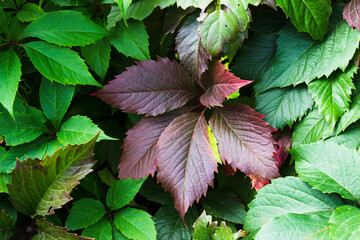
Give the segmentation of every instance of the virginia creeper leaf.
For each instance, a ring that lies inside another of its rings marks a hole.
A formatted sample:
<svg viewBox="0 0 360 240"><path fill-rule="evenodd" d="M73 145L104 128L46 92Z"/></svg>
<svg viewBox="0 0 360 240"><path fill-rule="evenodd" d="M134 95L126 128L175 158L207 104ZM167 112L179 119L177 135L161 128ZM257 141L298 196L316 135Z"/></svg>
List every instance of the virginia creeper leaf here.
<svg viewBox="0 0 360 240"><path fill-rule="evenodd" d="M354 26L359 32L360 30L360 2L357 0L351 0L343 9L343 18L345 19L352 29L354 29Z"/></svg>
<svg viewBox="0 0 360 240"><path fill-rule="evenodd" d="M112 226L109 220L105 217L101 219L101 220L87 228L82 232L82 236L95 238L97 240L107 240L112 239Z"/></svg>
<svg viewBox="0 0 360 240"><path fill-rule="evenodd" d="M200 102L206 107L218 106L222 106L222 102L233 93L237 91L240 88L252 82L251 81L247 81L236 77L225 68L225 65L221 65L221 60L213 62L209 65L209 69L205 71L201 78L202 86L206 89L205 93L200 96Z"/></svg>
<svg viewBox="0 0 360 240"><path fill-rule="evenodd" d="M72 199L69 194L84 176L90 172L95 162L92 158L92 150L98 135L87 143L77 146L70 146L64 149L60 149L51 156L47 156L42 160L29 158L22 163L17 161L16 167L12 173L12 184L9 184L8 187L10 198L15 208L19 211L27 215L46 215L51 214L57 209Z"/></svg>
<svg viewBox="0 0 360 240"><path fill-rule="evenodd" d="M211 238L216 229L217 225L217 223L212 222L212 216L210 215L206 215L206 211L204 210L203 212L198 218L193 225L194 231L194 233L193 240L212 239Z"/></svg>
<svg viewBox="0 0 360 240"><path fill-rule="evenodd" d="M132 0L115 0L115 1L118 5L122 14L122 17L124 20L125 25L128 26L127 23L126 18L127 20L127 12L129 7L132 2Z"/></svg>
<svg viewBox="0 0 360 240"><path fill-rule="evenodd" d="M166 8L176 3L177 0L160 0L159 3L159 7L162 9Z"/></svg>
<svg viewBox="0 0 360 240"><path fill-rule="evenodd" d="M233 170L237 168L245 173L269 179L271 179L279 176L278 170L276 166L276 162L273 155L274 151L274 140L272 137L271 132L275 130L261 119L264 117L246 105L242 104L227 104L222 108L215 108L214 113L210 119L209 124L213 132L219 143L219 152L222 160L232 166Z"/></svg>
<svg viewBox="0 0 360 240"><path fill-rule="evenodd" d="M126 112L153 115L157 115L180 107L184 105L191 99L196 97L194 81L182 66L175 62L165 58L158 58L157 62L152 60L139 62L135 66L129 67L126 71L119 75L110 83L104 88L93 94L109 104L122 109Z"/></svg>
<svg viewBox="0 0 360 240"><path fill-rule="evenodd" d="M108 35L107 34L106 30L101 27L93 22L88 18L75 11L61 10L63 11L54 11L41 16L28 25L22 34L22 38L28 37L30 36L39 38L48 42L53 43L64 46L82 46L93 43L98 40Z"/></svg>
<svg viewBox="0 0 360 240"><path fill-rule="evenodd" d="M214 235L212 237L213 240L231 240L235 239L234 235L231 228L226 226L226 224L223 220L220 225L215 231Z"/></svg>
<svg viewBox="0 0 360 240"><path fill-rule="evenodd" d="M307 32L311 35L313 39L318 40L323 39L323 36L328 32L329 18L332 11L331 4L331 0L313 0L309 1L305 0L276 0L276 5L281 7L287 16L290 17L291 21L296 28L300 32Z"/></svg>
<svg viewBox="0 0 360 240"><path fill-rule="evenodd" d="M40 17L45 14L45 11L37 5L33 3L27 3L22 6L20 11L17 12L17 15L16 15L19 20L23 22L29 22L34 20Z"/></svg>
<svg viewBox="0 0 360 240"><path fill-rule="evenodd" d="M31 61L38 70L42 74L47 78L52 81L56 81L62 84L68 84L72 85L81 84L87 84L102 87L92 76L89 72L87 67L84 62L77 53L69 49L52 44L40 41L36 41L34 42L30 42L22 45L25 49Z"/></svg>
<svg viewBox="0 0 360 240"><path fill-rule="evenodd" d="M247 29L243 32L237 32L234 41L230 42L226 42L223 47L223 51L229 60L229 62L230 64L237 53L237 51L242 45L246 38L248 38L248 29Z"/></svg>
<svg viewBox="0 0 360 240"><path fill-rule="evenodd" d="M281 165L282 166L286 159L289 153L287 150L291 148L292 140L292 135L293 131L289 128L284 128L283 130L275 132L273 135L276 142L276 144L274 156L277 163L277 167L280 169Z"/></svg>
<svg viewBox="0 0 360 240"><path fill-rule="evenodd" d="M10 239L13 234L13 232L12 228L15 228L14 220L2 209L0 212L0 235L1 239L6 239L4 240Z"/></svg>
<svg viewBox="0 0 360 240"><path fill-rule="evenodd" d="M200 8L204 10L210 3L213 0L177 0L177 6L181 7L181 8L185 9L192 6L198 8Z"/></svg>
<svg viewBox="0 0 360 240"><path fill-rule="evenodd" d="M142 21L143 20L150 15L159 3L159 0L140 0L131 4L128 9L127 18L132 18L136 20Z"/></svg>
<svg viewBox="0 0 360 240"><path fill-rule="evenodd" d="M169 8L168 8L165 14L164 19L163 30L164 34L174 33L176 29L182 21L183 17L187 17L183 24L184 26L186 21L187 23L187 28L188 28L190 24L195 28L195 34L198 39L195 26L201 25L196 21L196 17L194 13L194 15L186 16L195 11L195 8L191 7L188 8L184 10L184 9L174 6ZM193 32L187 32L193 36L191 39L195 36ZM191 21L188 19L193 19L193 21L189 22ZM180 31L181 27L179 30ZM179 36L179 31L178 34Z"/></svg>
<svg viewBox="0 0 360 240"><path fill-rule="evenodd" d="M212 150L206 121L203 113L186 113L173 121L164 131L161 135L158 141L156 151L156 158L155 162L158 168L158 172L157 177L165 190L170 192L174 198L175 202L175 207L179 212L182 218L184 218L185 213L195 200L199 201L200 197L207 192L208 185L213 185L214 172L217 171L217 162L216 157Z"/></svg>
<svg viewBox="0 0 360 240"><path fill-rule="evenodd" d="M340 144L346 146L347 148L354 149L352 148L358 149L360 146L360 128L358 123L354 124L353 124L349 127L343 132L336 136L330 138L325 141L331 141L336 143L340 145Z"/></svg>
<svg viewBox="0 0 360 240"><path fill-rule="evenodd" d="M360 119L360 92L353 96L352 103L348 112L345 112L343 116L341 118L337 127L336 135L343 131L350 125L354 122Z"/></svg>
<svg viewBox="0 0 360 240"><path fill-rule="evenodd" d="M334 240L335 239L342 239L355 240L360 238L360 223L359 225L360 219L360 210L357 208L349 205L345 205L336 209L333 213L330 219L331 230L331 234Z"/></svg>

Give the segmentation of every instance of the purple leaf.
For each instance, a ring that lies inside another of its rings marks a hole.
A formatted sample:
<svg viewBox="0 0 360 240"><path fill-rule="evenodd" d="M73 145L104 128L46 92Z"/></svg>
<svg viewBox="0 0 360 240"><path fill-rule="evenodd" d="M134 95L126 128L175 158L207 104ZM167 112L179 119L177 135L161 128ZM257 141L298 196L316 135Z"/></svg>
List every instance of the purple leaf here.
<svg viewBox="0 0 360 240"><path fill-rule="evenodd" d="M278 131L274 133L274 138L276 142L276 144L274 156L277 163L277 166L280 170L280 168L285 161L289 153L287 150L291 148L292 138L292 130L287 127L282 130L283 131Z"/></svg>
<svg viewBox="0 0 360 240"><path fill-rule="evenodd" d="M191 109L184 107L162 115L153 117L154 116L145 117L126 133L127 134L122 147L124 149L120 160L119 169L119 178L127 178L140 179L145 177L150 174L154 175L155 169L155 146L161 134L168 125L177 117L189 111Z"/></svg>
<svg viewBox="0 0 360 240"><path fill-rule="evenodd" d="M200 98L200 102L206 107L215 106L222 106L222 102L233 93L237 91L240 88L252 82L253 81L242 80L234 76L229 70L225 69L225 66L221 64L221 60L211 63L208 70L202 75L201 81L203 86L205 87L206 91Z"/></svg>
<svg viewBox="0 0 360 240"><path fill-rule="evenodd" d="M354 26L359 32L360 30L360 1L358 0L353 0L345 6L343 10L343 18L345 19L352 29L354 29Z"/></svg>
<svg viewBox="0 0 360 240"><path fill-rule="evenodd" d="M152 60L139 62L135 65L130 67L126 71L119 75L104 88L93 94L107 103L119 108L126 112L151 115L157 115L180 107L184 105L191 99L197 96L195 89L194 81L185 69L181 65L174 61L164 58L159 57L157 62Z"/></svg>
<svg viewBox="0 0 360 240"><path fill-rule="evenodd" d="M268 179L260 177L250 174L251 175L247 175L249 176L251 180L252 188L256 188L254 189L258 190L264 187L265 185L270 184L270 181Z"/></svg>
<svg viewBox="0 0 360 240"><path fill-rule="evenodd" d="M182 218L184 218L185 213L195 200L198 201L203 194L206 194L208 186L213 184L214 172L217 171L217 162L216 157L212 150L210 143L209 134L206 121L203 113L187 113L175 119L164 131L161 135L156 150L156 164L158 168L158 179L165 190L171 193L175 200L175 207L179 212Z"/></svg>
<svg viewBox="0 0 360 240"><path fill-rule="evenodd" d="M264 121L261 119L264 117L248 106L243 104L226 104L223 109L217 107L209 121L210 126L219 143L219 152L221 159L229 164L235 169L239 169L248 175L252 175L268 179L272 179L279 176L278 170L274 156L274 140L271 133L275 130Z"/></svg>

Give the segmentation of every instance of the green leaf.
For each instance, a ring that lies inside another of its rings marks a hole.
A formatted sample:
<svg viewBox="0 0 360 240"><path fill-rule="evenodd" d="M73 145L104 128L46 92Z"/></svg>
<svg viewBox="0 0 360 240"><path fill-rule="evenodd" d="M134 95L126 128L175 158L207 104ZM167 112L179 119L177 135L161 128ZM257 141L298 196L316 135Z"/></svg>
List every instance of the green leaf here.
<svg viewBox="0 0 360 240"><path fill-rule="evenodd" d="M347 148L354 149L352 148L358 149L360 146L360 127L358 123L351 125L350 127L346 129L346 131L334 137L332 137L326 140L327 141L331 141L337 143L337 144L346 146Z"/></svg>
<svg viewBox="0 0 360 240"><path fill-rule="evenodd" d="M270 219L260 230L256 235L255 240L266 240L270 239L283 240L302 240L307 239L312 240L319 239L331 239L330 231L330 227L328 222L330 217L332 213L331 211L319 211L321 212L316 212L300 214L289 213Z"/></svg>
<svg viewBox="0 0 360 240"><path fill-rule="evenodd" d="M162 10L163 9L175 4L177 1L178 0L159 0L159 6Z"/></svg>
<svg viewBox="0 0 360 240"><path fill-rule="evenodd" d="M351 63L348 67L345 72L338 70L329 76L329 78L322 78L316 81L312 81L309 85L309 89L319 109L328 122L335 123L345 112L349 110L349 106L351 90L356 88L355 87L352 81L353 76L357 72L357 68L355 64Z"/></svg>
<svg viewBox="0 0 360 240"><path fill-rule="evenodd" d="M116 139L106 136L102 130L95 124L91 120L91 119L85 116L81 116L77 115L78 116L73 116L65 122L62 125L60 129L57 133L57 137L58 141L64 145L76 144L80 144L88 141L93 138L93 136L100 132L99 136L98 141L103 140L116 140Z"/></svg>
<svg viewBox="0 0 360 240"><path fill-rule="evenodd" d="M28 25L22 34L21 38L30 37L36 37L51 43L53 43L64 46L82 46L93 43L98 40L104 37L108 34L106 30L101 27L93 22L88 18L75 11L70 11L64 10L62 11L55 11L44 15L38 18Z"/></svg>
<svg viewBox="0 0 360 240"><path fill-rule="evenodd" d="M231 228L227 227L225 222L221 222L220 227L216 229L214 235L212 237L213 240L234 240L234 236L232 232Z"/></svg>
<svg viewBox="0 0 360 240"><path fill-rule="evenodd" d="M102 182L109 186L110 186L116 181L114 177L112 172L106 167L101 170L97 172L97 173L100 178Z"/></svg>
<svg viewBox="0 0 360 240"><path fill-rule="evenodd" d="M134 21L128 21L128 27L126 27L124 23L120 23L112 32L113 34L110 38L111 43L119 52L124 54L125 56L134 58L138 60L146 60L150 59L149 48L149 44L148 39L149 37L146 31L145 26L142 22Z"/></svg>
<svg viewBox="0 0 360 240"><path fill-rule="evenodd" d="M105 39L101 39L99 40L95 43L81 48L81 53L84 58L86 62L95 73L103 79L104 79L106 74L109 67L110 53L111 50L109 41L106 37Z"/></svg>
<svg viewBox="0 0 360 240"><path fill-rule="evenodd" d="M291 127L294 122L298 119L300 120L307 112L307 111L313 107L314 103L308 90L305 86L297 86L295 87L277 88L271 89L257 96L256 97L256 110L265 116L264 120L268 122L272 126L277 129L285 127L287 125Z"/></svg>
<svg viewBox="0 0 360 240"><path fill-rule="evenodd" d="M34 42L30 42L22 45L25 49L31 61L38 70L43 75L47 78L52 81L56 81L62 84L68 84L72 85L81 84L85 84L97 86L102 87L92 76L89 72L87 67L84 62L77 53L67 48L61 47L48 43L40 41L36 41Z"/></svg>
<svg viewBox="0 0 360 240"><path fill-rule="evenodd" d="M324 139L332 135L333 128L333 124L327 122L325 118L319 113L317 108L315 108L301 121L295 125L295 127L292 138L293 136L292 148L298 147L303 144L307 144L315 142L321 139Z"/></svg>
<svg viewBox="0 0 360 240"><path fill-rule="evenodd" d="M206 197L201 200L203 206L207 213L215 217L219 218L235 223L239 224L243 224L245 219L245 215L246 213L244 205L240 201L233 193L231 190L224 188L217 188L212 190L207 193Z"/></svg>
<svg viewBox="0 0 360 240"><path fill-rule="evenodd" d="M129 7L127 15L127 19L132 18L136 20L142 21L143 20L151 14L158 4L159 2L159 0L139 0L134 3L132 3Z"/></svg>
<svg viewBox="0 0 360 240"><path fill-rule="evenodd" d="M204 210L203 212L198 218L193 225L194 231L194 233L193 240L200 240L207 239L211 239L211 237L214 233L217 227L217 223L213 223L212 220L212 216L210 215L206 215L206 211Z"/></svg>
<svg viewBox="0 0 360 240"><path fill-rule="evenodd" d="M81 6L85 6L89 4L89 1L87 0L51 0L51 1L60 6L74 6L78 7Z"/></svg>
<svg viewBox="0 0 360 240"><path fill-rule="evenodd" d="M181 7L181 8L185 9L192 6L198 8L204 9L209 5L212 0L177 0L177 6Z"/></svg>
<svg viewBox="0 0 360 240"><path fill-rule="evenodd" d="M221 164L222 163L219 152L217 139L216 139L211 130L210 126L209 125L207 126L209 135L209 140L211 148L212 151L217 161L217 162Z"/></svg>
<svg viewBox="0 0 360 240"><path fill-rule="evenodd" d="M12 205L9 199L7 198L0 201L0 209L4 210L6 214L10 216L13 220L14 224L16 222L17 218L17 212Z"/></svg>
<svg viewBox="0 0 360 240"><path fill-rule="evenodd" d="M9 16L7 12L6 14L3 10L4 5L3 7L2 5L2 7L0 7L0 32L2 32L8 34L8 28L10 21L11 18Z"/></svg>
<svg viewBox="0 0 360 240"><path fill-rule="evenodd" d="M344 113L339 122L336 130L336 134L338 134L342 132L343 131L354 122L360 119L360 93L358 93L353 97L352 102L349 111Z"/></svg>
<svg viewBox="0 0 360 240"><path fill-rule="evenodd" d="M0 173L0 193L8 193L7 183L11 183L11 174L5 173Z"/></svg>
<svg viewBox="0 0 360 240"><path fill-rule="evenodd" d="M13 220L10 216L6 214L4 210L2 209L0 212L0 238L5 240L10 238L13 234L13 230L10 228L15 228L15 225Z"/></svg>
<svg viewBox="0 0 360 240"><path fill-rule="evenodd" d="M291 21L299 32L307 32L311 35L313 39L318 40L323 39L323 36L328 32L329 18L332 11L331 4L331 0L320 0L316 1L298 0L275 0L276 6L280 6L288 18L290 16Z"/></svg>
<svg viewBox="0 0 360 240"><path fill-rule="evenodd" d="M274 87L284 87L292 85L296 85L304 82L308 83L317 78L320 78L325 75L327 77L335 70L339 68L344 72L359 45L359 40L360 34L357 30L352 30L345 21L341 21L333 27L323 41L313 41L310 37L303 33L299 33L296 29L289 25L285 26L279 33L279 37L277 40L277 51L274 58L274 62L271 69L265 74L259 83L255 85L255 91L258 94Z"/></svg>
<svg viewBox="0 0 360 240"><path fill-rule="evenodd" d="M19 21L20 20L22 22L29 22L35 20L45 14L45 11L37 5L33 3L27 3L22 6L20 11L16 15Z"/></svg>
<svg viewBox="0 0 360 240"><path fill-rule="evenodd" d="M127 20L127 12L129 7L132 2L132 0L115 0L115 1L118 5L122 14L122 17L124 20L125 25L128 26L127 23L126 18Z"/></svg>
<svg viewBox="0 0 360 240"><path fill-rule="evenodd" d="M309 182L314 188L326 193L335 192L339 194L343 197L360 203L360 176L357 171L360 167L360 156L355 149L350 149L344 146L331 142L319 142L314 144L306 145L301 146L291 151L295 159L296 170L302 180Z"/></svg>
<svg viewBox="0 0 360 240"><path fill-rule="evenodd" d="M12 49L0 52L0 103L8 110L11 115L13 115L13 105L20 80L21 76L21 66L20 59Z"/></svg>
<svg viewBox="0 0 360 240"><path fill-rule="evenodd" d="M136 240L156 240L156 232L154 223L150 215L146 212L132 208L126 208L121 210L115 214L114 222L116 227L127 237Z"/></svg>
<svg viewBox="0 0 360 240"><path fill-rule="evenodd" d="M145 178L143 179L138 180L128 179L121 179L113 183L108 191L106 198L106 203L110 210L116 210L121 208L128 204L135 196L141 187L143 182L147 179Z"/></svg>
<svg viewBox="0 0 360 240"><path fill-rule="evenodd" d="M22 163L17 161L16 167L12 173L12 184L9 184L8 187L10 198L15 208L19 211L27 215L45 215L52 214L54 210L59 208L64 204L71 200L70 193L83 177L90 172L95 162L92 158L92 150L98 135L87 143L77 146L70 146L64 149L60 149L51 156L47 156L42 160L29 158Z"/></svg>
<svg viewBox="0 0 360 240"><path fill-rule="evenodd" d="M105 217L101 219L101 220L87 228L82 232L82 236L94 238L97 240L111 240L112 238L112 226L109 220Z"/></svg>
<svg viewBox="0 0 360 240"><path fill-rule="evenodd" d="M338 196L329 194L324 194L319 191L314 189L308 184L295 177L285 177L272 180L272 183L259 190L256 196L255 200L253 200L249 206L249 210L246 216L244 228L246 230L254 231L261 227L271 219L288 213L298 213L296 214L312 213L325 210L327 211L336 209L339 206L344 205Z"/></svg>
<svg viewBox="0 0 360 240"><path fill-rule="evenodd" d="M345 205L336 209L333 213L330 219L331 230L331 234L334 239L342 239L353 240L360 239L360 210L354 206Z"/></svg>
<svg viewBox="0 0 360 240"><path fill-rule="evenodd" d="M40 99L40 103L43 110L44 114L52 123L57 130L59 128L61 121L67 110L70 105L72 98L74 94L75 88L74 86L68 86L64 85L54 82L52 82L45 78L43 78L40 87L39 91Z"/></svg>
<svg viewBox="0 0 360 240"><path fill-rule="evenodd" d="M106 214L106 210L104 206L100 201L89 198L84 198L74 203L72 208L71 209L66 222L67 229L71 231L87 227L93 224L98 221Z"/></svg>
<svg viewBox="0 0 360 240"><path fill-rule="evenodd" d="M169 205L173 204L173 199L169 192L165 192L163 188L161 186L154 178L148 177L146 181L143 184L139 192L142 196L146 197L149 200L159 203L163 205Z"/></svg>

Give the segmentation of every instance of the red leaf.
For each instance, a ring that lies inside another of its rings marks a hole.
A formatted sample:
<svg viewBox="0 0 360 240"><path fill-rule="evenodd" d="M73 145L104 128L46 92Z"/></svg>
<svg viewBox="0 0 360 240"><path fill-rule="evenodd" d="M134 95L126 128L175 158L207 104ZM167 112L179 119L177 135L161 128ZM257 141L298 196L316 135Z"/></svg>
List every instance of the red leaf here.
<svg viewBox="0 0 360 240"><path fill-rule="evenodd" d="M251 175L247 175L249 176L251 180L252 188L256 188L254 189L258 190L264 187L265 185L270 184L270 181L268 179L260 177L250 174Z"/></svg>
<svg viewBox="0 0 360 240"><path fill-rule="evenodd" d="M287 149L289 148L290 149L292 141L292 132L289 127L285 128L282 131L278 131L274 133L274 137L276 141L275 150L274 156L277 163L277 166L280 170L280 168L285 161L289 153Z"/></svg>
<svg viewBox="0 0 360 240"><path fill-rule="evenodd" d="M145 177L150 174L154 175L155 169L155 146L161 134L168 125L177 117L189 111L191 109L185 107L178 109L162 115L153 117L151 116L144 118L128 131L122 147L124 149L120 160L119 169L119 178L127 178L140 179Z"/></svg>
<svg viewBox="0 0 360 240"><path fill-rule="evenodd" d="M151 60L147 61L137 62L137 65L129 67L126 71L119 75L104 88L93 94L107 103L119 108L126 112L151 115L157 115L180 107L184 105L191 99L196 97L194 81L184 68L176 62L163 58L158 57L158 61Z"/></svg>
<svg viewBox="0 0 360 240"><path fill-rule="evenodd" d="M343 10L343 17L348 23L353 30L355 26L357 30L360 31L360 1L358 0L353 0L345 6Z"/></svg>
<svg viewBox="0 0 360 240"><path fill-rule="evenodd" d="M224 65L222 65L220 59L219 61L211 63L208 70L202 75L201 81L203 86L205 87L206 91L200 98L200 102L206 107L215 106L222 106L222 102L233 93L237 91L240 88L252 82L253 81L242 80L236 77L226 69Z"/></svg>
<svg viewBox="0 0 360 240"><path fill-rule="evenodd" d="M209 121L210 126L214 134L218 141L219 153L222 160L230 164L234 169L237 168L244 172L245 174L250 175L250 174L267 179L272 179L279 176L278 169L276 166L276 161L274 158L274 140L271 134L274 129L261 119L264 117L248 106L243 104L228 104L223 108L216 108L212 116Z"/></svg>
<svg viewBox="0 0 360 240"><path fill-rule="evenodd" d="M185 213L195 200L199 201L201 196L206 194L208 186L213 184L214 172L217 171L217 161L210 144L209 135L206 121L203 113L187 113L175 119L164 131L160 137L156 151L156 164L158 168L158 179L162 184L163 188L171 193L175 200L175 207L179 212L182 218L184 218Z"/></svg>

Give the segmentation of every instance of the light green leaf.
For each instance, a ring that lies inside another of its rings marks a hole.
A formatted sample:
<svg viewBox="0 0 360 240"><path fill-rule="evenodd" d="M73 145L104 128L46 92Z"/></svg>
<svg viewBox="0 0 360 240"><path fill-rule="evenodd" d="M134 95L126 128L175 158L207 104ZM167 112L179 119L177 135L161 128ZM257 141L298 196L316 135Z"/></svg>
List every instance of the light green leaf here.
<svg viewBox="0 0 360 240"><path fill-rule="evenodd" d="M52 44L40 41L36 41L34 42L30 42L22 45L25 49L31 61L38 70L42 74L47 78L52 81L56 81L62 84L68 84L72 85L81 84L85 84L97 86L102 87L92 76L89 72L87 67L84 62L77 53L67 48L62 47Z"/></svg>
<svg viewBox="0 0 360 240"><path fill-rule="evenodd" d="M2 209L0 212L0 238L5 240L10 239L10 238L13 234L13 230L11 230L11 228L15 228L15 225L13 220L10 216L6 214L4 210Z"/></svg>
<svg viewBox="0 0 360 240"><path fill-rule="evenodd" d="M11 183L11 174L5 173L0 173L0 193L8 193L7 184L7 183Z"/></svg>
<svg viewBox="0 0 360 240"><path fill-rule="evenodd" d="M294 129L293 136L292 148L298 147L303 144L307 144L315 142L321 139L324 139L332 135L333 128L333 124L327 122L325 118L319 113L317 108L315 108L304 118L300 122L296 124Z"/></svg>
<svg viewBox="0 0 360 240"><path fill-rule="evenodd" d="M87 228L82 232L82 236L94 238L97 240L111 240L112 238L112 226L109 220L105 217L101 219L101 220Z"/></svg>
<svg viewBox="0 0 360 240"><path fill-rule="evenodd" d="M161 9L163 9L175 4L177 1L178 0L159 0L159 4L158 4Z"/></svg>
<svg viewBox="0 0 360 240"><path fill-rule="evenodd" d="M314 40L318 40L323 39L323 37L328 31L329 20L332 10L331 4L331 0L318 0L314 1L302 0L275 0L276 6L280 6L288 18L290 16L291 21L299 32L306 32L310 34Z"/></svg>
<svg viewBox="0 0 360 240"><path fill-rule="evenodd" d="M353 96L352 103L348 112L345 112L343 116L341 117L336 130L336 134L338 134L342 132L343 131L354 122L360 119L360 93L357 93L357 94Z"/></svg>
<svg viewBox="0 0 360 240"><path fill-rule="evenodd" d="M335 210L330 218L331 232L333 239L338 239L355 240L360 239L360 210L354 206L344 205Z"/></svg>
<svg viewBox="0 0 360 240"><path fill-rule="evenodd" d="M297 86L295 87L277 88L271 89L257 96L255 100L256 102L256 110L265 116L264 120L268 122L272 126L277 129L282 128L289 124L290 128L297 119L301 120L303 116L307 113L307 111L313 107L314 103L310 95L306 86Z"/></svg>
<svg viewBox="0 0 360 240"><path fill-rule="evenodd" d="M98 221L106 214L106 210L104 206L100 201L89 198L82 198L82 199L74 203L72 208L71 209L66 222L67 229L71 231L87 227L93 224Z"/></svg>
<svg viewBox="0 0 360 240"><path fill-rule="evenodd" d="M234 240L234 236L232 232L231 228L227 227L225 222L221 222L220 227L218 227L215 231L214 235L212 237L213 240Z"/></svg>
<svg viewBox="0 0 360 240"><path fill-rule="evenodd" d="M20 12L19 10L16 16L22 22L29 22L35 20L45 14L45 11L42 9L37 5L33 3L27 3L22 6Z"/></svg>
<svg viewBox="0 0 360 240"><path fill-rule="evenodd" d="M312 81L309 85L309 89L319 109L328 122L335 123L345 112L349 110L349 106L351 90L356 88L355 87L352 81L353 76L357 72L357 68L355 64L351 63L345 72L338 70L329 76L329 78L322 78L316 81Z"/></svg>
<svg viewBox="0 0 360 240"><path fill-rule="evenodd" d="M126 27L124 23L120 23L113 31L113 36L109 38L111 43L121 54L122 52L125 56L134 58L138 60L147 60L150 58L149 49L149 44L148 39L149 37L145 29L145 25L141 22L133 21L128 21L128 27Z"/></svg>
<svg viewBox="0 0 360 240"><path fill-rule="evenodd" d="M30 37L37 37L48 42L53 43L64 46L82 46L93 43L98 40L104 37L108 34L106 30L101 27L93 22L88 18L75 11L70 11L64 10L62 11L55 11L44 15L38 18L28 25L22 34L21 38Z"/></svg>
<svg viewBox="0 0 360 240"><path fill-rule="evenodd" d="M132 208L126 208L121 210L115 214L114 222L116 227L127 237L136 240L156 240L156 232L154 223L150 215L146 212Z"/></svg>
<svg viewBox="0 0 360 240"><path fill-rule="evenodd" d="M217 162L221 164L222 163L218 149L218 144L217 140L211 131L211 130L210 126L207 126L209 135L209 140L211 148L212 151L214 155L216 160L217 160Z"/></svg>
<svg viewBox="0 0 360 240"><path fill-rule="evenodd" d="M299 33L296 29L289 25L280 30L277 42L277 51L274 58L275 59L271 69L269 69L270 73L264 75L260 82L254 86L257 94L275 87L284 87L292 85L296 85L304 82L308 83L317 78L320 78L325 75L327 77L335 70L339 68L344 71L359 45L359 41L360 33L356 30L352 30L345 21L341 21L333 27L323 41L313 41L310 37L303 33Z"/></svg>
<svg viewBox="0 0 360 240"><path fill-rule="evenodd" d="M259 190L256 196L255 200L253 200L249 206L249 210L246 216L244 228L246 230L254 231L258 229L271 219L288 213L295 213L299 214L308 213L314 213L326 210L334 210L339 206L344 205L338 196L329 194L324 194L319 191L314 189L308 184L295 177L285 177L272 180L272 183Z"/></svg>
<svg viewBox="0 0 360 240"><path fill-rule="evenodd" d="M357 171L360 167L360 156L355 149L350 149L344 146L331 142L319 142L313 144L301 146L291 151L292 154L295 159L296 170L302 180L309 182L314 188L326 193L335 192L339 194L343 197L360 203L360 176Z"/></svg>
<svg viewBox="0 0 360 240"><path fill-rule="evenodd" d="M192 6L198 8L204 9L209 5L212 0L177 0L177 6L181 7L181 8L185 9Z"/></svg>
<svg viewBox="0 0 360 240"><path fill-rule="evenodd" d="M212 221L212 216L210 215L206 215L206 211L204 210L200 216L198 218L193 225L194 231L194 233L193 240L197 240L210 239L214 233L217 227L217 223L215 222L214 224Z"/></svg>
<svg viewBox="0 0 360 240"><path fill-rule="evenodd" d="M152 13L156 6L158 5L159 1L160 0L139 0L134 3L132 3L129 7L127 15L127 19L132 18L136 20L142 21L143 20Z"/></svg>
<svg viewBox="0 0 360 240"><path fill-rule="evenodd" d="M132 0L115 0L115 1L118 5L122 14L122 17L124 20L125 25L128 26L127 23L126 18L127 20L127 12L129 7L132 2Z"/></svg>
<svg viewBox="0 0 360 240"><path fill-rule="evenodd" d="M74 94L75 88L74 86L70 86L64 85L54 82L52 82L45 78L43 78L40 87L39 91L40 99L40 103L46 117L52 122L56 129L58 129L60 125L61 121L67 110L70 105L72 98Z"/></svg>
<svg viewBox="0 0 360 240"><path fill-rule="evenodd" d="M60 149L51 156L46 156L42 161L38 159L28 159L21 163L18 161L16 167L12 173L12 184L8 184L10 199L17 210L27 215L45 215L52 214L55 209L61 208L61 206L71 200L70 194L72 190L86 174L88 174L95 162L92 158L92 151L98 135L87 143L77 146L70 146L64 149Z"/></svg>
<svg viewBox="0 0 360 240"><path fill-rule="evenodd" d="M331 239L330 231L330 227L328 222L331 215L333 211L321 211L317 212L299 214L289 213L270 219L260 230L255 236L255 240L266 240L270 239L283 240L316 240L320 240Z"/></svg>
<svg viewBox="0 0 360 240"><path fill-rule="evenodd" d="M102 130L95 124L91 120L91 119L85 116L81 116L77 115L78 116L73 116L65 122L63 124L60 129L57 133L57 138L60 143L66 146L71 144L75 145L76 144L80 144L88 141L93 138L93 136L100 132L99 136L98 141L103 140L116 140L116 139L106 136Z"/></svg>
<svg viewBox="0 0 360 240"><path fill-rule="evenodd" d="M99 40L95 43L81 48L81 53L85 60L92 70L103 79L104 79L105 76L109 67L110 53L111 49L109 40L107 38Z"/></svg>
<svg viewBox="0 0 360 240"><path fill-rule="evenodd" d="M0 52L0 102L8 111L13 116L13 105L20 80L21 76L21 66L20 59L12 49L7 50Z"/></svg>
<svg viewBox="0 0 360 240"><path fill-rule="evenodd" d="M113 183L108 191L106 198L106 203L110 210L116 210L121 208L128 204L135 196L138 192L146 178L138 180L128 179L121 179Z"/></svg>
<svg viewBox="0 0 360 240"><path fill-rule="evenodd" d="M346 131L334 137L332 137L326 140L327 141L331 141L336 143L340 145L341 144L347 147L347 148L354 149L352 148L358 149L360 146L360 125L357 123L350 126L350 127L346 129Z"/></svg>

